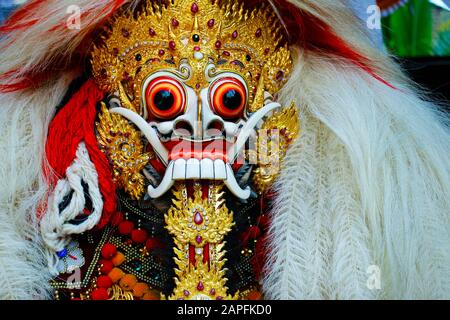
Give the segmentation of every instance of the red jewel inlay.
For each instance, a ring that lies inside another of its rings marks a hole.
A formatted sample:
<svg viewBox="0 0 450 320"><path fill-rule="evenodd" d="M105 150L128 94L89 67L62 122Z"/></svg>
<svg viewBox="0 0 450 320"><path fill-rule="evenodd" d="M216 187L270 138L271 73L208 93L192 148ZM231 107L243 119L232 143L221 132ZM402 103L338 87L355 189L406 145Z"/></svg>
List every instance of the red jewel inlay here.
<svg viewBox="0 0 450 320"><path fill-rule="evenodd" d="M199 51L202 49L198 46L195 46L194 49L195 51Z"/></svg>
<svg viewBox="0 0 450 320"><path fill-rule="evenodd" d="M195 224L199 225L203 223L203 218L201 214L199 213L201 212L196 212L194 218L194 220Z"/></svg>
<svg viewBox="0 0 450 320"><path fill-rule="evenodd" d="M267 55L270 51L269 47L268 49L267 47L264 52L264 54L266 54Z"/></svg>
<svg viewBox="0 0 450 320"><path fill-rule="evenodd" d="M171 50L175 50L176 46L175 41L170 41L169 43L169 47Z"/></svg>
<svg viewBox="0 0 450 320"><path fill-rule="evenodd" d="M196 235L196 240L197 244L200 244L202 242L203 238L199 235L197 237Z"/></svg>
<svg viewBox="0 0 450 320"><path fill-rule="evenodd" d="M161 49L160 49L158 53L161 57L162 56L165 54L165 51Z"/></svg>
<svg viewBox="0 0 450 320"><path fill-rule="evenodd" d="M238 37L238 33L236 29L232 34L232 38L235 39Z"/></svg>
<svg viewBox="0 0 450 320"><path fill-rule="evenodd" d="M261 27L260 29L259 27L255 33L256 38L257 37L261 37L262 33Z"/></svg>
<svg viewBox="0 0 450 320"><path fill-rule="evenodd" d="M209 28L212 28L215 24L215 19L210 19L207 24Z"/></svg>
<svg viewBox="0 0 450 320"><path fill-rule="evenodd" d="M222 45L221 40L220 42L219 40L215 42L215 45L216 49L220 49Z"/></svg>
<svg viewBox="0 0 450 320"><path fill-rule="evenodd" d="M177 19L173 18L172 19L172 26L174 27L178 27L179 25L179 21Z"/></svg>
<svg viewBox="0 0 450 320"><path fill-rule="evenodd" d="M224 51L223 54L225 56L230 56L230 52L226 51Z"/></svg>
<svg viewBox="0 0 450 320"><path fill-rule="evenodd" d="M149 35L152 36L152 37L156 35L156 33L154 29L150 28L149 31Z"/></svg>
<svg viewBox="0 0 450 320"><path fill-rule="evenodd" d="M204 286L202 282L200 281L197 286L197 290L199 291L203 291L204 290Z"/></svg>

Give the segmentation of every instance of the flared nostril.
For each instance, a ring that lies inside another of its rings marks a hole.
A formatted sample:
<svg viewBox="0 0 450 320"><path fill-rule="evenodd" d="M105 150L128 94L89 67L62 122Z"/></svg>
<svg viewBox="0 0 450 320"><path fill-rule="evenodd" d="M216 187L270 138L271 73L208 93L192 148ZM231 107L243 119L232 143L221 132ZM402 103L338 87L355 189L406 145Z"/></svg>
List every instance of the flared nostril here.
<svg viewBox="0 0 450 320"><path fill-rule="evenodd" d="M207 135L210 136L210 137L223 135L224 131L224 124L222 121L218 120L214 120L210 122L207 127L206 130Z"/></svg>
<svg viewBox="0 0 450 320"><path fill-rule="evenodd" d="M174 131L177 135L182 136L189 136L189 137L193 136L194 132L193 128L192 127L187 121L181 120L177 122L176 122L174 126Z"/></svg>

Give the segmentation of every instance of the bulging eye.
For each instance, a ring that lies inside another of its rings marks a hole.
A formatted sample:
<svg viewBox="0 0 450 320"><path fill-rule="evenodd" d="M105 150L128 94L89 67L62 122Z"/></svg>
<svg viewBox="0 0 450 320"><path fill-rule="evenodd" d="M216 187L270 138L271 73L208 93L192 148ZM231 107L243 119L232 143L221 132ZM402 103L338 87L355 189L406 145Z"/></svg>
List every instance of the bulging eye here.
<svg viewBox="0 0 450 320"><path fill-rule="evenodd" d="M242 82L234 78L228 77L217 80L212 86L211 95L211 104L215 113L219 115L225 119L231 120L236 119L242 116L246 103L246 91L245 87Z"/></svg>
<svg viewBox="0 0 450 320"><path fill-rule="evenodd" d="M145 95L146 103L149 114L161 120L169 120L174 118L180 114L185 110L186 100L186 94L181 84L177 80L167 77L158 77L150 82L145 90Z"/></svg>

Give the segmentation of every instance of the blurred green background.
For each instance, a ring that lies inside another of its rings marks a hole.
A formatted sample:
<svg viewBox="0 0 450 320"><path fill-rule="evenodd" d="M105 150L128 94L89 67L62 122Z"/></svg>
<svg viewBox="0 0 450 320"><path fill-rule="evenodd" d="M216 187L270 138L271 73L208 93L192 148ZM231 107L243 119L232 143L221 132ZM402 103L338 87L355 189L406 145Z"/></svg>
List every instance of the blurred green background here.
<svg viewBox="0 0 450 320"><path fill-rule="evenodd" d="M381 8L384 43L390 52L400 57L411 57L450 56L450 1L442 0L378 0L378 4Z"/></svg>

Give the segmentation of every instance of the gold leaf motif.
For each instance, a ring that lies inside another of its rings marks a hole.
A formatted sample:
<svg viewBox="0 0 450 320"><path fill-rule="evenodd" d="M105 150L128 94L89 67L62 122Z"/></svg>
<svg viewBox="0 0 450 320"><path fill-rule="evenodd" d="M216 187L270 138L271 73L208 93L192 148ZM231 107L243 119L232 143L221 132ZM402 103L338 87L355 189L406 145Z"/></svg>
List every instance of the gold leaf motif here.
<svg viewBox="0 0 450 320"><path fill-rule="evenodd" d="M231 229L234 224L233 219L233 215L224 205L218 206L217 200L212 203L207 199L202 199L201 188L196 188L193 199L187 199L186 203L183 203L183 196L181 190L174 190L174 196L173 205L165 216L168 231L181 243L189 244L200 247L207 243L212 244L216 244L222 241L224 237ZM195 221L196 216L202 218L200 223ZM201 242L197 241L197 236L203 237Z"/></svg>
<svg viewBox="0 0 450 320"><path fill-rule="evenodd" d="M123 189L134 199L140 199L144 191L144 177L141 172L144 167L154 155L143 151L143 144L140 138L140 134L129 122L119 115L109 112L105 104L103 102L99 116L99 120L96 124L97 134L97 139L102 151L106 154L111 163L113 174L113 180L119 188Z"/></svg>
<svg viewBox="0 0 450 320"><path fill-rule="evenodd" d="M176 277L175 281L176 287L174 293L166 299L173 300L179 299L200 300L223 299L233 300L239 298L239 292L232 296L228 295L227 291L224 264L226 263L223 237L232 229L230 228L234 225L232 213L228 211L222 200L221 185L211 185L208 197L203 197L201 188L197 183L194 187L194 193L192 198L188 197L185 185L178 185L174 190L173 205L165 216L166 227L174 237L175 249L175 262L177 266L175 270ZM189 257L190 251L190 246L195 248L194 265ZM209 261L204 260L204 251L208 250Z"/></svg>

